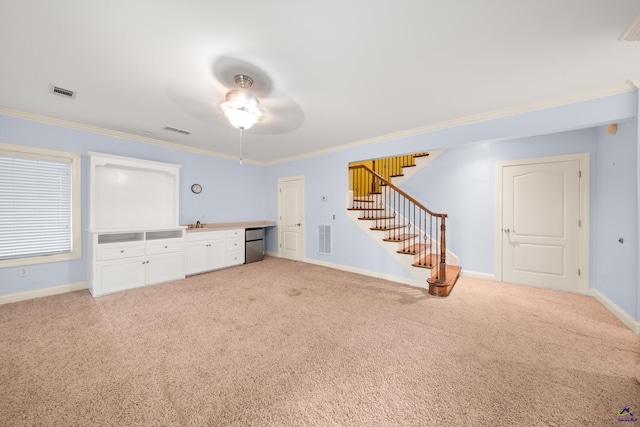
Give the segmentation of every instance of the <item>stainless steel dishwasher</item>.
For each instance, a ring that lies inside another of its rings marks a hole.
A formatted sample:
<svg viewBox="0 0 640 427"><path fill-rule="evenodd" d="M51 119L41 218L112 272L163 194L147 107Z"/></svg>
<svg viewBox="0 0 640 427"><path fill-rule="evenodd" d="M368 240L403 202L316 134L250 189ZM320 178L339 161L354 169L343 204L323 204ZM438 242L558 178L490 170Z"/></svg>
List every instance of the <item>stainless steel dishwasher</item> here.
<svg viewBox="0 0 640 427"><path fill-rule="evenodd" d="M263 259L264 253L264 228L249 228L245 230L245 263L250 263L260 261Z"/></svg>

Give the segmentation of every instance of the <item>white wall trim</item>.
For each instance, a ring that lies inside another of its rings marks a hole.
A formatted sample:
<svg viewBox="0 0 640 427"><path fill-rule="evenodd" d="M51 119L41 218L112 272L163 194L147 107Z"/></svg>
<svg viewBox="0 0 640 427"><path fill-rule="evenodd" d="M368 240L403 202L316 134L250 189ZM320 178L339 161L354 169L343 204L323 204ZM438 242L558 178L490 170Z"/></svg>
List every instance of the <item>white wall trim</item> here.
<svg viewBox="0 0 640 427"><path fill-rule="evenodd" d="M480 279L484 280L497 281L495 274L486 273L466 270L462 269L460 273L460 276Z"/></svg>
<svg viewBox="0 0 640 427"><path fill-rule="evenodd" d="M0 107L0 115L21 119L82 131L123 139L161 146L167 148L189 152L197 154L229 160L238 161L237 156L226 155L212 151L169 142L153 138L141 136L94 126L82 124L27 112L12 109L4 107ZM245 159L242 159L244 163L256 165L264 165L263 163Z"/></svg>
<svg viewBox="0 0 640 427"><path fill-rule="evenodd" d="M356 148L403 138L457 127L552 108L635 91L640 79L632 79L622 84L575 95L562 97L532 104L514 107L465 117L380 136L325 149L266 162L243 160L245 163L263 166L268 166ZM160 140L78 123L8 108L0 106L0 115L13 117L73 129L124 139L136 141L223 159L237 161L237 157L175 143Z"/></svg>
<svg viewBox="0 0 640 427"><path fill-rule="evenodd" d="M624 324L635 333L640 335L640 321L637 321L602 293L596 289L590 289L590 294L614 315Z"/></svg>
<svg viewBox="0 0 640 427"><path fill-rule="evenodd" d="M60 294L79 290L88 289L88 286L87 282L81 282L79 283L71 284L52 287L23 292L4 295L0 295L0 305L37 298Z"/></svg>
<svg viewBox="0 0 640 427"><path fill-rule="evenodd" d="M345 265L331 263L314 259L307 258L303 258L302 262L321 266L338 270L354 273L399 283L419 288L428 289L428 284L425 279L424 282L414 279L376 272L368 270Z"/></svg>
<svg viewBox="0 0 640 427"><path fill-rule="evenodd" d="M317 156L356 148L432 132L493 120L573 104L606 97L635 91L638 80L629 80L623 84L576 95L568 96L526 105L465 117L389 134L325 149L263 163L265 166L294 161Z"/></svg>

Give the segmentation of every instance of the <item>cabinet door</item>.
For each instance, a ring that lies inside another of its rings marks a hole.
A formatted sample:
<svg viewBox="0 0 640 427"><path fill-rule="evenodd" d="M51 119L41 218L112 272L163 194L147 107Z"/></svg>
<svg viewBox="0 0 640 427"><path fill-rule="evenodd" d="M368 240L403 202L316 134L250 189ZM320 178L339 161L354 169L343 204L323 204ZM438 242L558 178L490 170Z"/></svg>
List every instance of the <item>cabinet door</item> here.
<svg viewBox="0 0 640 427"><path fill-rule="evenodd" d="M206 241L194 241L188 243L187 258L187 274L195 274L209 270L208 265L209 244L212 242Z"/></svg>
<svg viewBox="0 0 640 427"><path fill-rule="evenodd" d="M146 275L146 284L152 284L164 282L181 279L185 277L184 270L184 261L183 252L175 253L150 257L146 265L147 270Z"/></svg>
<svg viewBox="0 0 640 427"><path fill-rule="evenodd" d="M145 267L143 258L135 258L128 260L118 260L99 262L97 263L96 282L96 294L98 295L139 287L145 285L145 277L144 275Z"/></svg>
<svg viewBox="0 0 640 427"><path fill-rule="evenodd" d="M226 239L221 239L208 242L210 246L209 247L209 255L208 270L223 268L226 266Z"/></svg>

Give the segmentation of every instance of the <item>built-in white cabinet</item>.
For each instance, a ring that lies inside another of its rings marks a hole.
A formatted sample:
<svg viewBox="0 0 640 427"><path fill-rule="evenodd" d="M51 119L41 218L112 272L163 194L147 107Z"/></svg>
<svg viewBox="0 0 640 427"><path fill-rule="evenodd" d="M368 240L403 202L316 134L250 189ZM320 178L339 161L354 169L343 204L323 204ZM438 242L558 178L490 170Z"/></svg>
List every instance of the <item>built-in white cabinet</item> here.
<svg viewBox="0 0 640 427"><path fill-rule="evenodd" d="M160 230L132 232L91 233L90 265L92 268L89 275L89 289L93 296L97 296L133 288L180 279L185 277L184 261L185 257L184 242L184 229Z"/></svg>
<svg viewBox="0 0 640 427"><path fill-rule="evenodd" d="M89 152L89 227L88 234L89 289L93 296L97 296L143 286L185 278L185 247L184 228L178 225L179 176L180 165L171 164L107 154Z"/></svg>
<svg viewBox="0 0 640 427"><path fill-rule="evenodd" d="M244 262L244 229L235 229L233 230L205 231L195 231L187 233L187 275L190 275L245 263Z"/></svg>

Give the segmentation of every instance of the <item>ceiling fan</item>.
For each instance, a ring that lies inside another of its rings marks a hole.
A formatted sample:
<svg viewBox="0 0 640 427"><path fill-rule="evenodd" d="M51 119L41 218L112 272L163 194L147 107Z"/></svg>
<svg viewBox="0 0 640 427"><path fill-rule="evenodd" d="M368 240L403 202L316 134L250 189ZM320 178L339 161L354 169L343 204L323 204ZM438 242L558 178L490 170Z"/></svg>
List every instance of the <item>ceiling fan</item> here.
<svg viewBox="0 0 640 427"><path fill-rule="evenodd" d="M178 108L195 118L217 127L248 129L257 134L281 134L290 132L298 128L304 123L305 117L303 110L295 100L274 88L271 78L260 68L248 62L227 56L216 59L212 68L189 70L173 78L166 86L167 96Z"/></svg>
<svg viewBox="0 0 640 427"><path fill-rule="evenodd" d="M260 120L263 114L260 108L258 98L252 93L249 90L253 84L253 78L243 74L238 74L234 76L235 83L241 89L233 89L226 93L225 100L221 105L222 110L233 126L241 130L249 129Z"/></svg>

